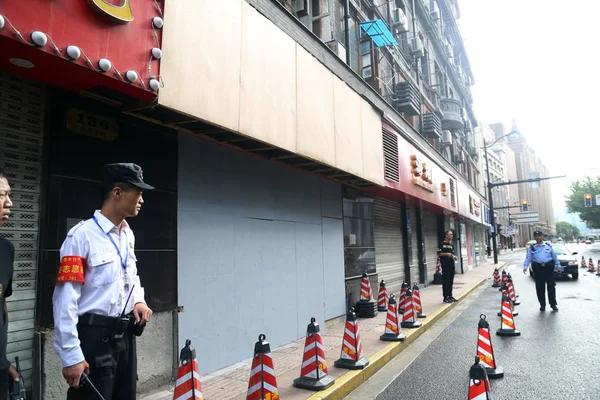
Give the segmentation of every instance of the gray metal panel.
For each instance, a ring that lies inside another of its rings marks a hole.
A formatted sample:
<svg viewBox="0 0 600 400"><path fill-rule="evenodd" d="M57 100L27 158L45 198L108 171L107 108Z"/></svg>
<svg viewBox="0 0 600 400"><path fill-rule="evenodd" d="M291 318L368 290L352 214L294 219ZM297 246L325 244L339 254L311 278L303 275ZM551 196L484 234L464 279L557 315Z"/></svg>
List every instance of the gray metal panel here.
<svg viewBox="0 0 600 400"><path fill-rule="evenodd" d="M380 281L385 280L387 289L389 294L394 293L397 297L400 292L401 285L405 276L404 269L404 262L401 221L401 203L377 197L374 202L375 227L374 232L377 273ZM379 285L373 287L374 297L377 298Z"/></svg>
<svg viewBox="0 0 600 400"><path fill-rule="evenodd" d="M412 253L411 276L411 282L419 282L420 280L419 268L418 255L417 227L417 223L416 208L412 205L408 205L408 209L407 214L411 220L411 224L412 236L411 234L412 242Z"/></svg>
<svg viewBox="0 0 600 400"><path fill-rule="evenodd" d="M424 225L424 237L426 249L426 253L425 256L427 264L427 281L428 283L432 281L435 273L435 268L437 261L437 248L441 239L438 237L437 222L437 215L429 211L424 211L423 219Z"/></svg>
<svg viewBox="0 0 600 400"><path fill-rule="evenodd" d="M341 219L342 217L342 192L341 185L337 184L337 183L321 179L321 191L322 195L321 200L322 216L327 217Z"/></svg>
<svg viewBox="0 0 600 400"><path fill-rule="evenodd" d="M0 166L6 170L11 187L11 197L13 201L12 215L0 230L0 236L11 241L15 248L15 257L12 287L13 295L6 300L9 313L7 356L10 361L14 362L15 355L19 357L27 388L31 387L35 309L39 220L40 198L42 178L42 161L45 91L45 86L0 71Z"/></svg>
<svg viewBox="0 0 600 400"><path fill-rule="evenodd" d="M200 371L207 373L250 357L258 335L264 333L273 348L304 336L308 322L313 315L324 326L325 305L332 303L335 316L343 314L344 300L343 227L341 220L322 219L322 208L335 215L334 208L339 207L337 214L341 215L341 188L323 184L319 178L229 150L211 143L185 135L179 135L178 224L178 303L185 308L179 317L179 341L191 339L199 354Z"/></svg>
<svg viewBox="0 0 600 400"><path fill-rule="evenodd" d="M325 305L324 316L326 320L343 315L346 313L345 297L345 280L344 269L338 267L344 263L343 256L344 251L343 244L343 221L340 219L325 218L322 218L323 242L323 279L325 291Z"/></svg>

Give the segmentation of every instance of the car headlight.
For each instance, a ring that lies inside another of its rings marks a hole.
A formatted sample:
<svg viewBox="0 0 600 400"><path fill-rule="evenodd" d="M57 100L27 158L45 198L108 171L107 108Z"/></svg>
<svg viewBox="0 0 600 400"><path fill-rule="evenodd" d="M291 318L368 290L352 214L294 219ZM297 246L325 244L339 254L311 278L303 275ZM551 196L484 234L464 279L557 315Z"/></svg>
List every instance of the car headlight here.
<svg viewBox="0 0 600 400"><path fill-rule="evenodd" d="M576 261L570 261L568 264L568 266L577 266L578 264L578 262Z"/></svg>

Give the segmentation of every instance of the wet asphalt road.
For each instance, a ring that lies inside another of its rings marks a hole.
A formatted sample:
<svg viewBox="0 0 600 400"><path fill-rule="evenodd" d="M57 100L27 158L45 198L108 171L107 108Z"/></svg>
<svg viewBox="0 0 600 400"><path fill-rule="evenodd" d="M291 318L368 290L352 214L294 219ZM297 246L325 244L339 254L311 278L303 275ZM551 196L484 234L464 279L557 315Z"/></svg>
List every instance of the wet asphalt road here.
<svg viewBox="0 0 600 400"><path fill-rule="evenodd" d="M472 303L378 396L377 400L413 399L417 400L468 399L468 372L476 354L477 326L480 314L486 314L491 326L492 342L498 365L504 369L505 375L503 379L491 381L493 399L600 399L600 277L587 273L580 269L580 278L576 281L566 278L557 282L557 297L559 312L540 312L533 279L528 275L523 275L521 267L524 255L523 251L499 257L509 262L508 272L512 274L521 305L515 307L519 313L515 318L516 328L523 333L520 337L501 337L494 335L500 324L500 317L496 316L500 308L500 292L488 285L477 297L466 299ZM600 242L593 245L567 245L573 251L578 251L578 260L583 255L588 259L592 256L595 264L600 257Z"/></svg>

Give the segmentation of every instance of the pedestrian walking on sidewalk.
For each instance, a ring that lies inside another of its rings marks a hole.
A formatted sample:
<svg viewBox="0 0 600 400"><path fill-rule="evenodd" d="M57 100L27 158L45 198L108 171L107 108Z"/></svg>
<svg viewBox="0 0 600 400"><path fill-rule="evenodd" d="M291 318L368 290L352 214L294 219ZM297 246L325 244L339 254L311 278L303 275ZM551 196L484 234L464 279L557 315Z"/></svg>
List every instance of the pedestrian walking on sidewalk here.
<svg viewBox="0 0 600 400"><path fill-rule="evenodd" d="M134 234L125 218L137 216L143 204L142 190L154 189L143 181L142 170L138 165L130 163L108 164L104 167L103 198L102 208L95 211L92 218L81 222L70 230L60 249L60 265L53 297L53 305L55 329L55 348L62 362L64 377L70 387L67 393L67 400L99 399L89 384L79 387L84 372L105 399L132 400L136 398L137 365L136 350L136 337L142 334L143 327L151 319L152 311L147 307L136 264Z"/></svg>
<svg viewBox="0 0 600 400"><path fill-rule="evenodd" d="M454 247L452 243L453 235L452 229L445 232L445 240L439 244L437 252L442 268L442 283L444 303L451 303L457 301L452 295L452 290L455 273L455 261L457 258L454 253Z"/></svg>
<svg viewBox="0 0 600 400"><path fill-rule="evenodd" d="M555 282L553 273L556 267L560 273L562 268L558 259L551 245L544 243L544 235L542 231L535 231L534 236L536 243L530 245L527 250L527 254L523 266L523 273L526 274L530 263L531 263L536 286L537 297L540 304L540 311L545 311L546 303L546 298L545 293L547 284L548 301L553 311L558 311L556 299L555 286Z"/></svg>

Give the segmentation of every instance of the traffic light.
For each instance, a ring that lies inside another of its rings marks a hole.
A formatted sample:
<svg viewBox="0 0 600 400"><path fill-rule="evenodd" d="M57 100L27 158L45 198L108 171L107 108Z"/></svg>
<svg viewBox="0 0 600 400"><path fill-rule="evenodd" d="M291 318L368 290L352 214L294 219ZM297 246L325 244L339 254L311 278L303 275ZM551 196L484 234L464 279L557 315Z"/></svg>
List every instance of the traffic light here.
<svg viewBox="0 0 600 400"><path fill-rule="evenodd" d="M528 201L526 200L522 200L522 210L523 212L527 212L528 210Z"/></svg>
<svg viewBox="0 0 600 400"><path fill-rule="evenodd" d="M584 206L587 207L592 207L591 194L585 194L584 197Z"/></svg>

